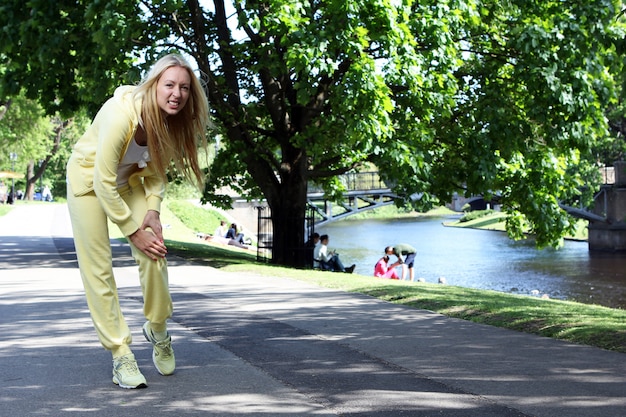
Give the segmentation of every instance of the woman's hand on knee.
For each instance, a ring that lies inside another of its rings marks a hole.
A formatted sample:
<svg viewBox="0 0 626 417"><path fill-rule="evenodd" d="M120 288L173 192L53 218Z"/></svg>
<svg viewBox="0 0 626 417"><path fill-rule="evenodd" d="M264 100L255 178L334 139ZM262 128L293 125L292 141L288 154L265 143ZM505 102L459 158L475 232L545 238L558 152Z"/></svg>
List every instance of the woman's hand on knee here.
<svg viewBox="0 0 626 417"><path fill-rule="evenodd" d="M167 249L162 240L158 238L155 234L150 231L139 229L128 237L131 241L133 245L153 260L157 260L159 258L164 258L167 253Z"/></svg>

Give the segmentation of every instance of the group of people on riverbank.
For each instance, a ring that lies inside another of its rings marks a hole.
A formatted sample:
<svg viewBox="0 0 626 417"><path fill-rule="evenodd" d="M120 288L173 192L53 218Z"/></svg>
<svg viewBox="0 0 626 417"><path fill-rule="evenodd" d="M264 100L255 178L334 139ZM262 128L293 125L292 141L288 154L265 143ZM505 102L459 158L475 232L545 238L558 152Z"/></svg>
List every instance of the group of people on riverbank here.
<svg viewBox="0 0 626 417"><path fill-rule="evenodd" d="M415 255L418 251L412 246L405 243L400 243L394 246L387 246L385 249L385 253L374 266L374 276L381 278L396 279L401 279L404 281L408 272L410 282L415 280L414 266L415 264ZM402 266L402 274L400 277L396 271L397 266ZM396 259L395 263L391 263L389 255L394 255Z"/></svg>
<svg viewBox="0 0 626 417"><path fill-rule="evenodd" d="M402 243L391 246L387 246L384 250L384 256L379 259L374 268L374 276L389 279L400 279L405 280L408 272L409 280L414 282L414 266L417 249L408 244ZM347 268L344 265L336 251L328 250L329 236L326 234L320 236L318 233L313 233L305 245L307 250L309 264L315 269L327 271L352 273L357 265L353 264ZM395 267L402 266L401 276L398 274ZM396 261L391 264L390 255L396 256Z"/></svg>
<svg viewBox="0 0 626 417"><path fill-rule="evenodd" d="M238 247L244 249L248 249L250 244L252 243L251 240L246 240L245 235L241 232L236 223L231 223L230 227L227 227L227 221L221 220L220 224L215 231L213 235L209 234L199 234L200 237L207 241L227 245Z"/></svg>
<svg viewBox="0 0 626 417"><path fill-rule="evenodd" d="M389 279L400 279L405 280L407 272L408 271L410 281L414 281L414 265L416 253L416 249L408 244L397 244L394 246L387 246L385 249L385 255L379 259L374 268L374 276ZM396 271L397 265L402 267L401 278ZM390 263L390 255L394 255L397 259L394 263Z"/></svg>

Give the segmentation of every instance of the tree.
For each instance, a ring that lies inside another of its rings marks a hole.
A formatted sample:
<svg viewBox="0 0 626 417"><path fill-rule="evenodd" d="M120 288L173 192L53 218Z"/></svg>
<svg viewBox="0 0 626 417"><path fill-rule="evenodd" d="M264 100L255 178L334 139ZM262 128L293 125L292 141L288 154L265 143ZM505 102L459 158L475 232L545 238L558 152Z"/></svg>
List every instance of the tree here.
<svg viewBox="0 0 626 417"><path fill-rule="evenodd" d="M6 150L0 156L0 160L4 166L15 163L16 170L27 173L27 194L28 198L32 200L32 189L35 161L44 160L47 150L46 142L52 134L52 127L50 123L50 118L46 116L42 108L36 102L27 99L21 94L2 104L3 115L0 121L0 149ZM10 152L18 156L15 161L9 161Z"/></svg>
<svg viewBox="0 0 626 417"><path fill-rule="evenodd" d="M623 24L616 19L619 2L506 1L483 5L467 15L474 17L475 24L462 26L459 32L464 61L457 73L459 98L452 114L439 120L433 161L429 161L434 189L444 190L452 188L445 184L451 182L464 185L468 193L496 191L508 214L508 230L513 237L521 237L525 226L530 226L540 245L558 245L558 237L571 230L575 223L558 207L560 202L581 198L589 203L595 184L583 181L592 179L587 173L597 172L597 155L591 152L595 144L608 138L605 111L615 103L615 77L622 73L622 60L614 46L624 33Z"/></svg>
<svg viewBox="0 0 626 417"><path fill-rule="evenodd" d="M0 166L7 167L14 164L16 171L26 173L25 192L25 199L32 200L34 193L34 188L46 172L46 182L52 189L53 193L63 195L65 191L65 166L68 159L71 147L85 128L87 120L82 113L78 113L73 119L63 119L59 115L47 116L41 106L21 94L0 105L0 147L3 151L0 155ZM16 161L10 161L9 156L12 152L17 155Z"/></svg>
<svg viewBox="0 0 626 417"><path fill-rule="evenodd" d="M160 53L176 48L194 60L206 85L220 145L203 199L208 202L227 203L215 190L229 184L249 198L263 196L271 207L274 229L273 262L299 266L298 248L303 245L307 184L312 181L322 185L331 197L342 192L336 175L358 169L363 162L374 163L404 201L424 207L449 197L454 190L470 193L497 193L509 215L511 236L520 236L523 222L531 226L540 245L556 244L573 223L559 208L559 201L576 196L582 183L566 169L581 164L595 141L608 135L603 111L613 102L613 75L622 65L613 45L623 27L617 16L621 2L609 0L581 2L506 0L494 2L450 0L432 0L425 2L378 0L305 1L301 0L234 1L214 0L209 8L197 0L138 2L59 2L6 0L0 8L0 52L9 63L1 89L14 92L16 85L28 85L29 97L38 97L48 109L69 111L86 104L101 103L116 83L137 78L137 72L130 72L130 62L142 56L148 65ZM408 197L423 191L422 200L412 203ZM43 83L32 82L45 71Z"/></svg>
<svg viewBox="0 0 626 417"><path fill-rule="evenodd" d="M26 97L37 100L51 114L60 111L64 117L70 115L82 106L86 106L93 112L98 108L102 100L110 94L115 85L127 76L136 79L139 69L131 67L138 56L133 53L132 41L139 39L143 26L138 23L139 3L120 0L103 2L34 0L27 2L16 0L7 0L0 3L0 21L2 45L0 49L2 62L0 94L6 98L25 92Z"/></svg>

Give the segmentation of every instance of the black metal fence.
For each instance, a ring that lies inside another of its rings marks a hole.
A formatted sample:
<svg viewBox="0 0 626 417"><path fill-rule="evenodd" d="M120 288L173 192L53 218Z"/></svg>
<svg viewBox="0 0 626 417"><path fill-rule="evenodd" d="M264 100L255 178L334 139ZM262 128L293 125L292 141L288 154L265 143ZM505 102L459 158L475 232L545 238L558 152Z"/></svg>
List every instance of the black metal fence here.
<svg viewBox="0 0 626 417"><path fill-rule="evenodd" d="M257 230L257 261L268 263L272 260L273 253L274 233L270 206L257 206L258 215ZM304 231L305 239L307 239L314 233L315 223L315 210L311 207L307 207L304 218ZM304 240L299 247L289 248L293 254L295 260L299 260L303 267L306 263L307 255L307 249ZM299 224L302 218L298 218L292 223ZM293 222L286 222L288 224Z"/></svg>
<svg viewBox="0 0 626 417"><path fill-rule="evenodd" d="M256 208L258 212L257 221L257 261L262 262L268 262L272 259L273 229L273 225L271 217L271 209L267 206L257 206Z"/></svg>

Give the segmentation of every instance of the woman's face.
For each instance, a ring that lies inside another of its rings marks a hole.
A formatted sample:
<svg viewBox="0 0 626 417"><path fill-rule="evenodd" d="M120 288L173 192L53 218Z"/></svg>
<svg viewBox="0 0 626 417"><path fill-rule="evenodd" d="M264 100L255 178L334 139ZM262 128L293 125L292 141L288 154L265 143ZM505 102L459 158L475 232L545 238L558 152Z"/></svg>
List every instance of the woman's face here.
<svg viewBox="0 0 626 417"><path fill-rule="evenodd" d="M169 68L163 72L157 83L156 94L158 105L165 117L179 113L184 107L188 100L190 92L190 76L187 70L182 67L176 66Z"/></svg>

